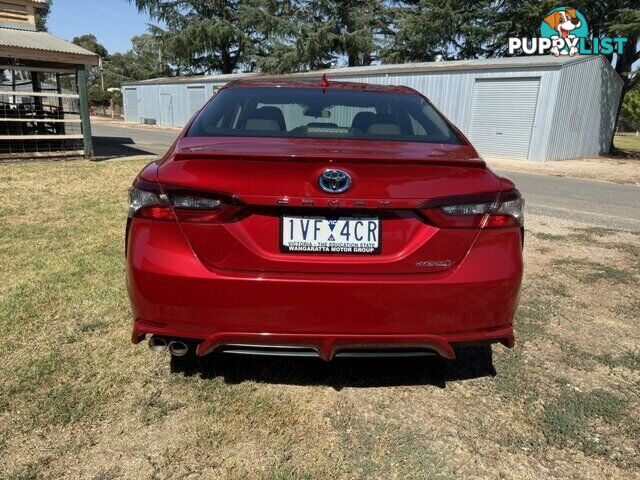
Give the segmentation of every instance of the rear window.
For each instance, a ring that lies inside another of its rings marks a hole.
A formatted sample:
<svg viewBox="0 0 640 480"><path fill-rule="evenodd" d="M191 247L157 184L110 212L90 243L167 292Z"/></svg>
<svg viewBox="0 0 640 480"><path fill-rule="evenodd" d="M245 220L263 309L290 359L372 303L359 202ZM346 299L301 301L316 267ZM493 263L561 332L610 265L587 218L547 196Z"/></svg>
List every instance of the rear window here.
<svg viewBox="0 0 640 480"><path fill-rule="evenodd" d="M187 136L192 137L229 136L252 137L319 138L423 142L429 143L462 144L461 140L442 116L420 96L412 94L371 92L328 88L324 93L321 88L240 87L223 90L210 101L192 124Z"/></svg>

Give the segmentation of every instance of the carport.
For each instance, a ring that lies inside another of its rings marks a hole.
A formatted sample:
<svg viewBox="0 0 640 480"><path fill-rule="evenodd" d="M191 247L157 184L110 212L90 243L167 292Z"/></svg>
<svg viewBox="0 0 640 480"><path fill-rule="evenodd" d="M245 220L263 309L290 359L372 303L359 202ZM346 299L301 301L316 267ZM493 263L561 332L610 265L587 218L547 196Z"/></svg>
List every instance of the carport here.
<svg viewBox="0 0 640 480"><path fill-rule="evenodd" d="M64 154L82 154L89 159L93 154L88 98L86 84L87 66L99 65L100 59L96 54L45 32L36 31L34 9L44 6L43 0L12 0L12 3L0 2L0 157L45 156Z"/></svg>

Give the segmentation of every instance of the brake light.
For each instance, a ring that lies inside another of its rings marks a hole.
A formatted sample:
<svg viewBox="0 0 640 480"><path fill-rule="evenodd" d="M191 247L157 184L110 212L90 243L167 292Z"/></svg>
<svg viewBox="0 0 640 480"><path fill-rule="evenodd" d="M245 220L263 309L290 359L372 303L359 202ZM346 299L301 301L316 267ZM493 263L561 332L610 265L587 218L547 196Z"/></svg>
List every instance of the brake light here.
<svg viewBox="0 0 640 480"><path fill-rule="evenodd" d="M175 213L180 221L189 222L214 223L221 223L230 219L243 208L243 205L224 200L220 198L208 198L189 195L177 195L171 194L166 196L169 202L174 208Z"/></svg>
<svg viewBox="0 0 640 480"><path fill-rule="evenodd" d="M469 196L448 197L439 199L435 199L424 204L420 208L421 213L427 220L440 227L463 228L495 228L522 227L524 223L524 201L519 191L514 189L513 191Z"/></svg>
<svg viewBox="0 0 640 480"><path fill-rule="evenodd" d="M171 208L158 192L149 191L134 187L129 190L130 207L129 205L129 218L143 218L157 220L176 220L175 216Z"/></svg>
<svg viewBox="0 0 640 480"><path fill-rule="evenodd" d="M167 186L163 187L157 184L137 179L129 193L130 198L129 217L142 218L157 220L177 220L188 222L197 222L218 223L227 221L244 207L238 202L223 197L215 198L206 193L201 195Z"/></svg>

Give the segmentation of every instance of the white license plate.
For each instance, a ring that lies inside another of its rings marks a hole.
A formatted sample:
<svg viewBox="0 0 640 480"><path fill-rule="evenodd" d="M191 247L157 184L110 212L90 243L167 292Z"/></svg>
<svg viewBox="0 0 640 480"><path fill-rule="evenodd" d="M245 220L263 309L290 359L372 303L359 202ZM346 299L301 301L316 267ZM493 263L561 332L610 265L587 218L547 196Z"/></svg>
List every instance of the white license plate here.
<svg viewBox="0 0 640 480"><path fill-rule="evenodd" d="M380 221L378 217L348 217L308 216L283 216L281 223L281 251L292 253L376 254L381 252L380 229Z"/></svg>

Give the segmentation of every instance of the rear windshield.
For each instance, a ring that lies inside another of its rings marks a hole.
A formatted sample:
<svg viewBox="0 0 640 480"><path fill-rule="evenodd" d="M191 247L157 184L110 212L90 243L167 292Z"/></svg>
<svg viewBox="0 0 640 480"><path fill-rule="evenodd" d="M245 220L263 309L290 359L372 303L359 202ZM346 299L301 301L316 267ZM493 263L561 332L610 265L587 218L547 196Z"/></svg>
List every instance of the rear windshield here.
<svg viewBox="0 0 640 480"><path fill-rule="evenodd" d="M460 139L440 114L426 101L417 94L371 92L352 90L311 88L243 87L224 89L212 99L198 116L187 134L190 137L230 136L249 137L318 138L424 142L429 143L462 144Z"/></svg>

